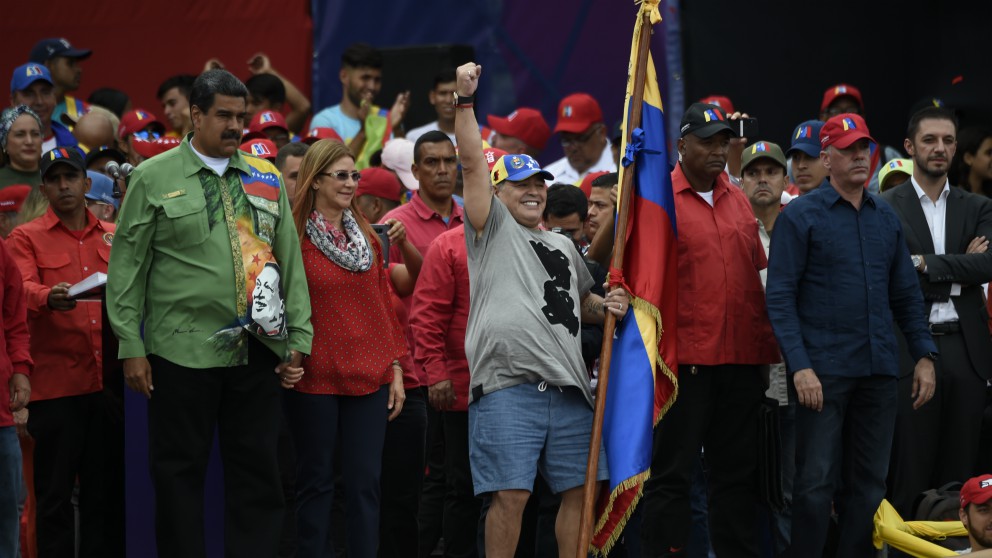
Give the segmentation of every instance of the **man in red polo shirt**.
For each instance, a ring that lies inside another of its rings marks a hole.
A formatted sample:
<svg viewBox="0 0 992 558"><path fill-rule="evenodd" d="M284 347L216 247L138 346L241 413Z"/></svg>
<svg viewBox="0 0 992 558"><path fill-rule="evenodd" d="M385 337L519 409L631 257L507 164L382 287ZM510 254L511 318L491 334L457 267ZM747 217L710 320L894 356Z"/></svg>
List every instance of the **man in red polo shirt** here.
<svg viewBox="0 0 992 558"><path fill-rule="evenodd" d="M453 196L458 169L454 145L444 132L430 131L419 137L414 145L412 173L420 185L409 201L384 215L380 222L385 223L392 219L400 220L406 228L407 240L422 254L426 254L430 243L439 235L462 224L462 208L454 201ZM440 533L444 487L443 466L443 438L440 419L437 410L427 407L427 439L429 476L425 482L423 499L414 507L419 509L419 518L405 513L401 517L389 518L390 512L383 512L382 522L396 521L395 528L390 530L391 536L401 542L421 539L420 544L430 544ZM404 410L400 417L390 423L390 428L404 417L415 400L423 401L426 408L426 387L408 391ZM390 246L390 262L402 262L403 258L398 246ZM409 326L406 330L408 343L412 350L414 342ZM428 385L422 371L418 370L420 386ZM411 306L411 297L405 297L404 302L408 312ZM405 535L397 539L397 528ZM408 535L411 529L420 535ZM419 498L420 487L416 487ZM383 479L388 476L384 470Z"/></svg>
<svg viewBox="0 0 992 558"><path fill-rule="evenodd" d="M115 225L100 221L87 209L84 194L91 188L82 157L77 149L58 147L42 155L40 171L42 175L41 191L51 204L45 215L13 230L8 238L8 247L22 274L27 304L34 366L28 430L35 440L34 461L34 485L37 504L37 541L39 558L73 556L78 535L80 556L111 556L122 542L104 539L105 521L110 509L123 503L105 501L107 486L105 455L120 453L111 451L113 441L104 438L110 429L102 379L101 306L99 300L75 300L67 294L70 286L98 272L106 273ZM77 475L79 479L79 532L74 528L73 487Z"/></svg>
<svg viewBox="0 0 992 558"><path fill-rule="evenodd" d="M709 524L712 548L718 556L759 556L753 523L742 519L753 517L756 507L758 409L764 390L760 366L780 361L767 314L759 271L767 265L755 218L747 198L740 188L731 185L724 171L733 134L725 112L715 105L694 103L683 116L678 146L680 162L671 173L679 233L678 240L679 311L678 316L679 395L674 405L655 429L651 476L645 487L643 540L644 556L683 555L691 522L689 498L691 478L703 446L709 473Z"/></svg>

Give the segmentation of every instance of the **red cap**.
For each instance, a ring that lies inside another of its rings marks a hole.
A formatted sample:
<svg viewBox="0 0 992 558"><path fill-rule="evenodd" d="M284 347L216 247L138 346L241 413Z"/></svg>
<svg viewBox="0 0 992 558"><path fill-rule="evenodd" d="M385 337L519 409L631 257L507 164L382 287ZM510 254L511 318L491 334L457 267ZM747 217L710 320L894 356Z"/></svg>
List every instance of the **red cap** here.
<svg viewBox="0 0 992 558"><path fill-rule="evenodd" d="M543 150L551 134L549 126L539 111L528 107L521 107L504 117L488 115L486 120L493 131L502 135L517 138L533 148Z"/></svg>
<svg viewBox="0 0 992 558"><path fill-rule="evenodd" d="M0 189L0 212L4 213L11 212L19 212L25 199L31 191L31 186L22 184L8 186Z"/></svg>
<svg viewBox="0 0 992 558"><path fill-rule="evenodd" d="M592 183L595 179L610 173L609 171L600 171L587 174L582 180L579 186L580 188L586 196L587 199L591 197Z"/></svg>
<svg viewBox="0 0 992 558"><path fill-rule="evenodd" d="M709 104L715 105L721 108L729 115L734 113L735 111L734 107L729 97L718 95L712 95L699 100L699 102Z"/></svg>
<svg viewBox="0 0 992 558"><path fill-rule="evenodd" d="M400 202L400 193L403 187L398 177L392 172L384 168L370 167L361 171L361 176L355 194L356 197L367 194L377 197L396 202Z"/></svg>
<svg viewBox="0 0 992 558"><path fill-rule="evenodd" d="M270 140L262 138L256 138L241 144L239 148L242 151L250 154L270 161L274 161L276 157L278 149L274 143Z"/></svg>
<svg viewBox="0 0 992 558"><path fill-rule="evenodd" d="M979 505L984 504L992 500L992 475L986 474L980 476L974 477L966 481L960 491L960 495L961 509L965 508L969 504L975 504Z"/></svg>
<svg viewBox="0 0 992 558"><path fill-rule="evenodd" d="M603 121L602 111L597 101L587 93L576 93L563 98L558 107L558 120L553 132L583 133L594 124Z"/></svg>
<svg viewBox="0 0 992 558"><path fill-rule="evenodd" d="M863 118L859 115L851 113L835 115L826 121L820 131L819 136L822 150L831 145L843 150L858 140L865 138L872 142L877 143L870 135L868 128Z"/></svg>
<svg viewBox="0 0 992 558"><path fill-rule="evenodd" d="M132 146L138 154L147 159L165 152L179 145L182 140L178 138L170 137L163 137L149 141L136 138L132 139Z"/></svg>
<svg viewBox="0 0 992 558"><path fill-rule="evenodd" d="M343 143L345 142L341 137L333 128L327 127L318 127L312 129L301 141L310 145L322 139L329 139Z"/></svg>
<svg viewBox="0 0 992 558"><path fill-rule="evenodd" d="M130 135L140 131L151 125L156 125L157 129L160 133L165 133L165 126L160 122L154 114L142 109L136 109L126 113L121 117L118 132L118 138L123 139Z"/></svg>
<svg viewBox="0 0 992 558"><path fill-rule="evenodd" d="M497 162L502 156L509 154L504 150L498 148L490 147L483 150L484 157L487 163L490 173Z"/></svg>
<svg viewBox="0 0 992 558"><path fill-rule="evenodd" d="M258 113L254 115L248 129L252 133L259 132L272 127L278 127L288 131L289 130L283 115L277 111L267 110Z"/></svg>
<svg viewBox="0 0 992 558"><path fill-rule="evenodd" d="M852 96L855 100L863 112L864 106L861 93L859 89L853 86L845 84L838 84L831 87L824 92L820 110L822 112L826 111L829 106L839 97L846 96Z"/></svg>

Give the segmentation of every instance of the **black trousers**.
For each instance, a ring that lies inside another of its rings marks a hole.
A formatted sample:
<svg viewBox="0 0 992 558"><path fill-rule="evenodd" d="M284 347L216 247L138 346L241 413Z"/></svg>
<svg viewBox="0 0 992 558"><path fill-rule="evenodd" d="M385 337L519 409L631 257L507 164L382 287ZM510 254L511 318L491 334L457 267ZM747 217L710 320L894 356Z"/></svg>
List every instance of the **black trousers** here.
<svg viewBox="0 0 992 558"><path fill-rule="evenodd" d="M119 545L108 547L105 535L108 531L105 521L108 515L108 482L120 480L108 478L105 460L108 453L107 433L109 429L107 402L104 392L30 402L28 431L35 440L34 459L34 487L37 505L36 521L38 552L39 558L61 558L74 556L76 530L72 497L77 475L79 482L79 557L103 557L119 554ZM120 452L109 451L110 456Z"/></svg>
<svg viewBox="0 0 992 558"><path fill-rule="evenodd" d="M248 364L244 366L198 369L186 368L154 355L149 356L155 389L149 402L148 415L150 469L156 496L156 539L159 558L205 558L204 515L204 483L215 427L218 432L224 475L225 513L225 556L233 557L277 556L282 525L284 504L277 449L281 417L281 387L274 369L280 359L257 340L249 338Z"/></svg>
<svg viewBox="0 0 992 558"><path fill-rule="evenodd" d="M705 446L706 461L709 468L708 491L709 528L712 547L717 556L756 557L758 552L753 519L757 511L757 411L764 389L758 366L742 365L698 366L679 366L679 393L676 402L655 429L651 476L646 484L643 503L642 556L649 558L660 556L684 556L690 530L690 490L693 473L698 463L701 448Z"/></svg>
<svg viewBox="0 0 992 558"><path fill-rule="evenodd" d="M978 375L967 353L964 336L955 334L934 335L940 356L936 366L936 390L933 398L917 410L912 409L912 374L899 379L898 411L889 478L890 500L902 517L908 520L914 519L912 506L917 495L930 488L935 488L952 481L962 482L974 475L985 472L977 469L980 457L982 418L986 400L986 381Z"/></svg>
<svg viewBox="0 0 992 558"><path fill-rule="evenodd" d="M442 413L427 404L426 475L423 481L419 515L419 558L428 558L442 535L444 516L444 504L446 485L444 470L445 458L445 437L443 429ZM422 388L426 395L427 388Z"/></svg>
<svg viewBox="0 0 992 558"><path fill-rule="evenodd" d="M427 420L427 404L424 392L420 387L406 390L406 399L400 415L387 424L382 459L380 529L378 558L401 558L414 556L418 545L419 527L418 518L425 463Z"/></svg>

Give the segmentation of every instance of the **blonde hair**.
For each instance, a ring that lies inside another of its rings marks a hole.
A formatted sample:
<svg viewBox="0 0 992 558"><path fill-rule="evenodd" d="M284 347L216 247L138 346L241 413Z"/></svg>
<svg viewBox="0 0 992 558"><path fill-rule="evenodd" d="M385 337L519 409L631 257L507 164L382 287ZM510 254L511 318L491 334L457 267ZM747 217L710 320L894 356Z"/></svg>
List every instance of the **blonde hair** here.
<svg viewBox="0 0 992 558"><path fill-rule="evenodd" d="M23 202L22 207L18 215L18 224L22 224L27 223L45 214L49 206L49 201L41 191L40 186L34 185Z"/></svg>
<svg viewBox="0 0 992 558"><path fill-rule="evenodd" d="M345 157L355 160L353 155L346 145L340 142L327 139L316 141L303 155L298 172L296 193L292 210L293 219L302 244L306 234L306 225L315 207L316 192L311 186L318 180L318 175L331 165ZM351 212L364 236L369 243L374 243L375 251L381 254L382 249L377 236L357 205L357 196L353 196L350 206Z"/></svg>

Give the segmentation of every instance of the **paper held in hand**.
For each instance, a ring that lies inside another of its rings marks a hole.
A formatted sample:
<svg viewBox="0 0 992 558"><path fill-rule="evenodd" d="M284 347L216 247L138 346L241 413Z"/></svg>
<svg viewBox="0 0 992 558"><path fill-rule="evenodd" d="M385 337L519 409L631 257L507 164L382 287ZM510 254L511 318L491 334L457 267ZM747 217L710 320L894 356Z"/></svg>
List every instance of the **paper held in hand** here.
<svg viewBox="0 0 992 558"><path fill-rule="evenodd" d="M83 280L69 287L68 292L69 298L74 299L80 298L83 295L94 295L98 294L100 289L106 285L107 279L107 274L100 272L96 272Z"/></svg>

